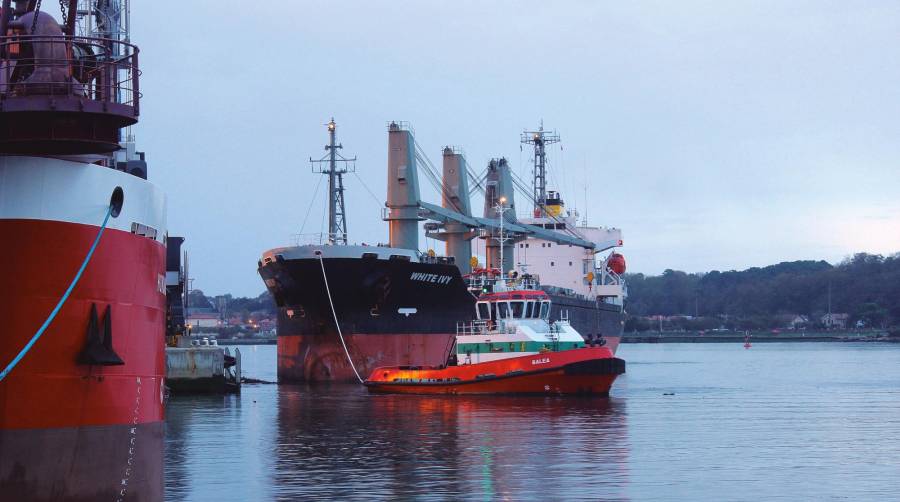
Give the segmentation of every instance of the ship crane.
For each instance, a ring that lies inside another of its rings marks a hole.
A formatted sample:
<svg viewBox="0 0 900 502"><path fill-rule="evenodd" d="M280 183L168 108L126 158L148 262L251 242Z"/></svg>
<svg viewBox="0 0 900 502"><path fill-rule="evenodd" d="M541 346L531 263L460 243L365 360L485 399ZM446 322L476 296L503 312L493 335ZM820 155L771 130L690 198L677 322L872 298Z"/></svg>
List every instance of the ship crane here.
<svg viewBox="0 0 900 502"><path fill-rule="evenodd" d="M457 266L465 273L469 268L468 258L471 254L470 240L477 235L488 238L488 263L507 270L512 268L512 252L504 252L504 264L499 264L499 249L494 250L493 237L501 228L494 207L500 197L505 197L512 211L504 212L503 230L511 237L503 246L511 247L517 241L529 236L560 244L572 245L587 249L605 249L618 245L617 241L594 243L580 237L522 223L515 216L514 192L516 188L506 158L490 160L484 180L485 212L483 217L472 216L468 201L469 192L464 158L461 152L445 147L443 179L437 188L442 195L442 205L437 205L422 200L419 192L418 171L419 163L423 166L425 174L433 183L436 178L433 168L416 143L412 129L405 122L389 122L388 183L386 209L383 218L389 222L389 241L391 247L418 250L418 221L431 220L426 225L427 236L447 242L447 256L455 257ZM474 180L480 189L480 180Z"/></svg>

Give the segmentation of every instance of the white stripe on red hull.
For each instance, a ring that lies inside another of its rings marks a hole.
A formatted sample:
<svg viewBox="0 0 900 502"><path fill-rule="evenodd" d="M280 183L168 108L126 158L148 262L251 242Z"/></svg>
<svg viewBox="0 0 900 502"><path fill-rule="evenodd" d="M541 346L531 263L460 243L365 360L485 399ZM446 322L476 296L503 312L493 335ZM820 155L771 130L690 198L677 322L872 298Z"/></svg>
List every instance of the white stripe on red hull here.
<svg viewBox="0 0 900 502"><path fill-rule="evenodd" d="M101 225L113 191L117 186L122 188L124 193L124 203L121 214L116 218L111 218L107 228L131 232L134 223L156 229L155 241L163 244L166 231L166 198L159 188L145 180L116 170L96 165L57 159L22 156L0 156L0 219L32 219L74 223L96 226ZM5 236L4 242L15 242L9 239L15 236Z"/></svg>

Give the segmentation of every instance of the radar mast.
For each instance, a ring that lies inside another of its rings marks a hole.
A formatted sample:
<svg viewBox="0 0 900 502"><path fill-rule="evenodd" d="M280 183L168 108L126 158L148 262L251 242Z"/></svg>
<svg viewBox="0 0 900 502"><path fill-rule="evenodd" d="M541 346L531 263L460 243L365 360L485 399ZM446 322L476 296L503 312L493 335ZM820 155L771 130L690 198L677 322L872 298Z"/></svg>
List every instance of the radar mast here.
<svg viewBox="0 0 900 502"><path fill-rule="evenodd" d="M310 158L313 172L328 175L329 182L328 229L328 244L347 245L347 229L344 197L343 174L355 171L356 156L349 160L336 152L344 147L336 142L336 124L333 118L326 125L329 132L329 144L325 145L326 154L323 158L316 160Z"/></svg>
<svg viewBox="0 0 900 502"><path fill-rule="evenodd" d="M556 131L550 132L544 130L542 119L538 131L524 131L521 137L521 143L526 144L533 145L534 151L533 184L534 218L547 217L547 212L546 207L547 201L546 178L547 163L546 162L546 146L559 142L560 138Z"/></svg>

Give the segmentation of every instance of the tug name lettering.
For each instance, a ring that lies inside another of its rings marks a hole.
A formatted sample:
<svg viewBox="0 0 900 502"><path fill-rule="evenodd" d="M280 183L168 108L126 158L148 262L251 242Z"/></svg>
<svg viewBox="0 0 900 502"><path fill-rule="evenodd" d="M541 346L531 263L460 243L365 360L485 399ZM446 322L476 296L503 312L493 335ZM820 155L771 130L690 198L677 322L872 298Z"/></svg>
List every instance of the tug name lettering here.
<svg viewBox="0 0 900 502"><path fill-rule="evenodd" d="M550 362L550 358L544 357L546 358L536 359L532 360L532 365L536 365L549 363Z"/></svg>
<svg viewBox="0 0 900 502"><path fill-rule="evenodd" d="M411 280L417 281L428 282L443 285L450 284L448 283L452 280L452 276L434 274L417 272L413 272L410 277Z"/></svg>

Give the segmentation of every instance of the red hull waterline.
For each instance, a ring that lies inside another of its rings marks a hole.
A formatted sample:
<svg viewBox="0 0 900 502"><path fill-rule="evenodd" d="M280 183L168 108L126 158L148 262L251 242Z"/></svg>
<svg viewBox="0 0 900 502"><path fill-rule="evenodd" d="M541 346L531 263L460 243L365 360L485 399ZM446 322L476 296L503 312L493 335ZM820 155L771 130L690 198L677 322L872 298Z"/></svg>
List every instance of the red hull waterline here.
<svg viewBox="0 0 900 502"><path fill-rule="evenodd" d="M625 371L624 361L615 358L609 348L586 348L517 357L476 364L465 364L443 368L399 367L385 367L374 370L365 383L371 393L431 394L449 394L454 395L481 394L597 395L606 397L617 376Z"/></svg>
<svg viewBox="0 0 900 502"><path fill-rule="evenodd" d="M359 383L349 362L337 333L327 333L320 335L291 335L278 337L278 379L282 382L320 382ZM437 365L445 363L454 334L343 334L354 366L363 378L376 368L389 365Z"/></svg>
<svg viewBox="0 0 900 502"><path fill-rule="evenodd" d="M158 285L164 284L165 248L161 240L138 235L127 230L136 220L164 231L164 221L158 221L140 209L158 193L144 181L107 168L45 159L1 158L0 177L18 183L0 187L0 234L9 238L0 249L0 317L5 321L0 340L0 365L12 361L46 319L70 283L98 232L106 201L115 186L123 186L126 201L120 218L110 223L78 285L41 338L4 380L0 381L0 500L161 500L163 492L163 420L165 296ZM92 304L102 317L109 308L113 350L125 364L108 366L79 363L79 356L86 345ZM63 173L44 168L48 164L62 164ZM92 197L93 204L80 204L79 196ZM80 216L97 222L93 224L78 222ZM20 166L32 160L35 165Z"/></svg>

